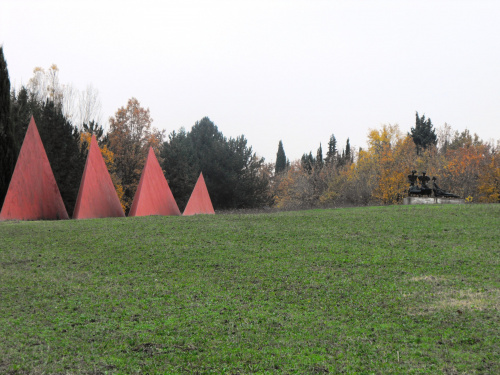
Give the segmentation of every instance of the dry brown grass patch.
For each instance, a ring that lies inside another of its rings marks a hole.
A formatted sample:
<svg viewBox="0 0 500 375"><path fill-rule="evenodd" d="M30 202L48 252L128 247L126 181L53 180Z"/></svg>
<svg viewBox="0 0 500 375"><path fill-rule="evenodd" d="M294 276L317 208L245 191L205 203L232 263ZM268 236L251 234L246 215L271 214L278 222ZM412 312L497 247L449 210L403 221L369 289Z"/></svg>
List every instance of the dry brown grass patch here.
<svg viewBox="0 0 500 375"><path fill-rule="evenodd" d="M411 277L410 281L417 282L424 282L431 286L431 291L427 290L420 293L412 293L403 296L408 297L412 296L417 297L418 295L426 297L431 296L430 301L419 303L409 309L410 314L415 315L428 314L447 309L456 310L460 313L465 310L500 310L500 289L493 289L480 291L473 289L458 289L454 288L450 285L453 280L442 276L428 275Z"/></svg>
<svg viewBox="0 0 500 375"><path fill-rule="evenodd" d="M450 308L457 309L472 309L481 311L488 309L500 310L500 289L494 289L482 292L478 292L470 289L468 290L462 290L446 292L441 292L436 294L438 300L431 304L431 308L440 309L446 309Z"/></svg>

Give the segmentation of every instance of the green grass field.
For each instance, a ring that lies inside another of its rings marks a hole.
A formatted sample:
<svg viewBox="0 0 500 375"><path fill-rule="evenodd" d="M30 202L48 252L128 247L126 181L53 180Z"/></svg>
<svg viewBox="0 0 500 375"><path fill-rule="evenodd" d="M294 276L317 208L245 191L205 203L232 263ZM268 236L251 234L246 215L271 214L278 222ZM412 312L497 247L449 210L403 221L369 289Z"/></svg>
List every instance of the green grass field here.
<svg viewBox="0 0 500 375"><path fill-rule="evenodd" d="M0 374L31 374L238 373L483 374L500 374L500 205L399 206L318 210L267 214L140 218L0 223Z"/></svg>

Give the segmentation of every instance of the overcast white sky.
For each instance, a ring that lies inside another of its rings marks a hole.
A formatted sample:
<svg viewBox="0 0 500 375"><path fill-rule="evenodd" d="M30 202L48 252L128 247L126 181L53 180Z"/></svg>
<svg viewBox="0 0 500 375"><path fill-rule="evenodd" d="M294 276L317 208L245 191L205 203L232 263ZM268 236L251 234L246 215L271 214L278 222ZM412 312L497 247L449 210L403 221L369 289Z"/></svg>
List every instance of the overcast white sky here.
<svg viewBox="0 0 500 375"><path fill-rule="evenodd" d="M253 149L268 161L275 161L279 139L283 140L286 156L293 160L310 151L315 153L321 141L324 149L332 132L342 148L348 136L353 147L365 147L368 130L386 124L398 124L405 133L415 124L415 111L430 117L436 128L447 123L457 130L468 129L486 140L500 139L500 0L362 1L267 0L237 1L200 0L158 1L146 0L54 1L1 0L0 5L0 42L3 46L12 85L27 84L36 65L47 69L53 62L59 66L61 83L70 83L82 91L89 84L98 89L102 104L104 122L133 96L150 109L154 126L170 132L183 126L189 129L197 121L207 115L227 137L245 135Z"/></svg>

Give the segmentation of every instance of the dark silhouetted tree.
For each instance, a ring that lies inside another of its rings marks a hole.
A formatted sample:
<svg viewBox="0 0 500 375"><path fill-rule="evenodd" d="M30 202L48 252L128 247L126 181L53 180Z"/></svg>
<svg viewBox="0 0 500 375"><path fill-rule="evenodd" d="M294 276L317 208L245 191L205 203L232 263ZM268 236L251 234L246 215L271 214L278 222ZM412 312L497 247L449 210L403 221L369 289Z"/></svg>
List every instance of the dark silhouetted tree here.
<svg viewBox="0 0 500 375"><path fill-rule="evenodd" d="M328 149L326 154L325 163L330 164L334 163L336 161L337 155L337 142L335 137L333 133L330 137L328 144Z"/></svg>
<svg viewBox="0 0 500 375"><path fill-rule="evenodd" d="M324 164L322 146L320 142L320 145L317 151L317 153L315 161L315 166L320 169L322 168Z"/></svg>
<svg viewBox="0 0 500 375"><path fill-rule="evenodd" d="M10 81L6 62L5 60L2 46L0 46L0 210L1 208L12 176L16 161L18 152L18 146L15 137L14 123L11 120Z"/></svg>
<svg viewBox="0 0 500 375"><path fill-rule="evenodd" d="M33 116L62 197L68 213L72 213L77 196L85 160L80 151L80 135L77 129L66 119L61 110L61 106L48 99L44 102L39 101L22 86L18 95L12 93L11 117L15 127L16 143L22 144L31 116Z"/></svg>
<svg viewBox="0 0 500 375"><path fill-rule="evenodd" d="M162 163L162 167L173 195L180 209L183 210L186 205L192 190L199 174L200 169L197 157L190 138L183 127L178 132L174 131L168 135L168 139L163 145L161 152Z"/></svg>
<svg viewBox="0 0 500 375"><path fill-rule="evenodd" d="M436 145L437 141L437 136L434 129L430 118L426 119L425 116L419 117L418 112L416 112L416 120L415 127L411 129L410 134L415 144L417 150L417 154L420 154L421 150L426 148L432 145Z"/></svg>
<svg viewBox="0 0 500 375"><path fill-rule="evenodd" d="M218 128L207 116L206 117L196 123L188 133L183 129L177 132L172 132L164 143L161 155L163 160L162 167L170 187L180 209L183 210L195 184L200 172L202 172L213 204L215 209L244 208L258 207L268 202L268 180L260 173L265 159L257 157L243 135L236 138L226 138Z"/></svg>
<svg viewBox="0 0 500 375"><path fill-rule="evenodd" d="M11 94L11 120L14 128L15 140L18 146L18 152L24 139L24 137L32 115L39 114L41 104L36 102L25 87L22 87L17 94L14 90ZM35 117L35 122L37 121L37 117Z"/></svg>
<svg viewBox="0 0 500 375"><path fill-rule="evenodd" d="M85 161L80 152L79 140L80 136L78 131L64 116L60 107L55 105L53 101L48 101L42 104L40 114L35 120L50 163L62 197L67 209L68 213L72 213L75 205L84 165Z"/></svg>
<svg viewBox="0 0 500 375"><path fill-rule="evenodd" d="M305 153L302 155L301 160L301 165L303 169L310 173L311 173L316 162L316 161L311 151L309 154Z"/></svg>
<svg viewBox="0 0 500 375"><path fill-rule="evenodd" d="M287 168L287 164L288 164L283 145L283 144L281 140L279 142L277 154L276 159L275 170L275 174L278 174L285 171Z"/></svg>
<svg viewBox="0 0 500 375"><path fill-rule="evenodd" d="M350 142L349 138L347 138L345 150L345 158L347 162L352 162L352 155L351 151Z"/></svg>
<svg viewBox="0 0 500 375"><path fill-rule="evenodd" d="M351 149L349 137L346 142L346 144L345 149L343 149L341 154L338 154L337 159L337 163L336 163L338 167L341 167L348 164L352 163L354 159Z"/></svg>

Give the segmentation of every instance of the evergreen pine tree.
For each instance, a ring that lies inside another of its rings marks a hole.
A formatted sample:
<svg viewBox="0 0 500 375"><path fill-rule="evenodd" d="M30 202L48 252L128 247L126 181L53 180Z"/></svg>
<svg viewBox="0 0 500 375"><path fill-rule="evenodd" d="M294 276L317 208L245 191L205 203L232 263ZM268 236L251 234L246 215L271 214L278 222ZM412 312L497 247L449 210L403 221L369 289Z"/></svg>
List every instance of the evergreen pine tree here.
<svg viewBox="0 0 500 375"><path fill-rule="evenodd" d="M41 112L41 107L37 101L30 95L25 87L22 87L17 94L14 90L11 95L11 119L15 133L15 141L18 151L19 151L24 139L31 117L33 115L38 126L37 120L40 118Z"/></svg>
<svg viewBox="0 0 500 375"><path fill-rule="evenodd" d="M172 131L168 136L168 140L164 142L163 146L161 150L162 168L165 172L165 176L168 182L173 195L181 211L185 208L193 188L199 176L200 168L198 159L189 133L187 133L183 127L178 131Z"/></svg>
<svg viewBox="0 0 500 375"><path fill-rule="evenodd" d="M328 148L326 156L325 161L328 164L332 163L335 161L337 154L337 142L335 137L333 133L330 137L328 144Z"/></svg>
<svg viewBox="0 0 500 375"><path fill-rule="evenodd" d="M86 156L80 152L80 136L77 130L64 116L60 107L49 100L44 103L40 102L23 87L18 94L12 93L11 119L15 125L17 144L22 144L30 118L33 115L45 150L64 203L68 212L73 212L83 171Z"/></svg>
<svg viewBox="0 0 500 375"><path fill-rule="evenodd" d="M287 169L287 161L286 156L284 150L282 141L280 140L279 142L277 154L276 159L275 170L275 174L279 174Z"/></svg>
<svg viewBox="0 0 500 375"><path fill-rule="evenodd" d="M306 153L305 152L301 158L301 165L303 169L310 173L310 171L311 173L314 165L315 165L316 161L311 151L309 154Z"/></svg>
<svg viewBox="0 0 500 375"><path fill-rule="evenodd" d="M68 212L73 212L83 171L85 161L84 156L80 151L80 138L78 130L65 118L60 107L52 101L47 100L47 102L41 105L38 117L35 116L35 120L52 169L64 203Z"/></svg>
<svg viewBox="0 0 500 375"><path fill-rule="evenodd" d="M349 138L347 138L345 152L345 158L346 162L352 161L351 155L351 151L350 142Z"/></svg>
<svg viewBox="0 0 500 375"><path fill-rule="evenodd" d="M18 152L18 148L15 139L15 131L10 116L11 103L10 98L10 81L6 62L4 58L3 47L0 45L0 207L1 209L12 176L16 161Z"/></svg>
<svg viewBox="0 0 500 375"><path fill-rule="evenodd" d="M351 149L349 137L346 142L346 144L345 149L342 149L342 153L337 155L337 163L336 163L338 167L341 167L345 165L353 162L353 155Z"/></svg>
<svg viewBox="0 0 500 375"><path fill-rule="evenodd" d="M324 164L323 158L323 154L321 142L320 145L317 151L317 155L316 157L315 164L318 168L322 168Z"/></svg>
<svg viewBox="0 0 500 375"><path fill-rule="evenodd" d="M189 133L182 129L178 132L173 132L168 136L168 140L163 144L161 155L163 161L161 165L168 183L181 211L184 209L200 172L202 171L213 205L216 209L257 207L268 202L268 180L258 172L264 162L263 158L257 157L243 135L236 138L227 139L213 122L206 116L201 121L197 121Z"/></svg>
<svg viewBox="0 0 500 375"><path fill-rule="evenodd" d="M416 112L416 123L414 128L411 128L411 132L410 134L416 146L417 154L420 154L421 150L426 148L437 143L437 136L434 129L430 118L426 119L425 116L419 117L418 112Z"/></svg>

